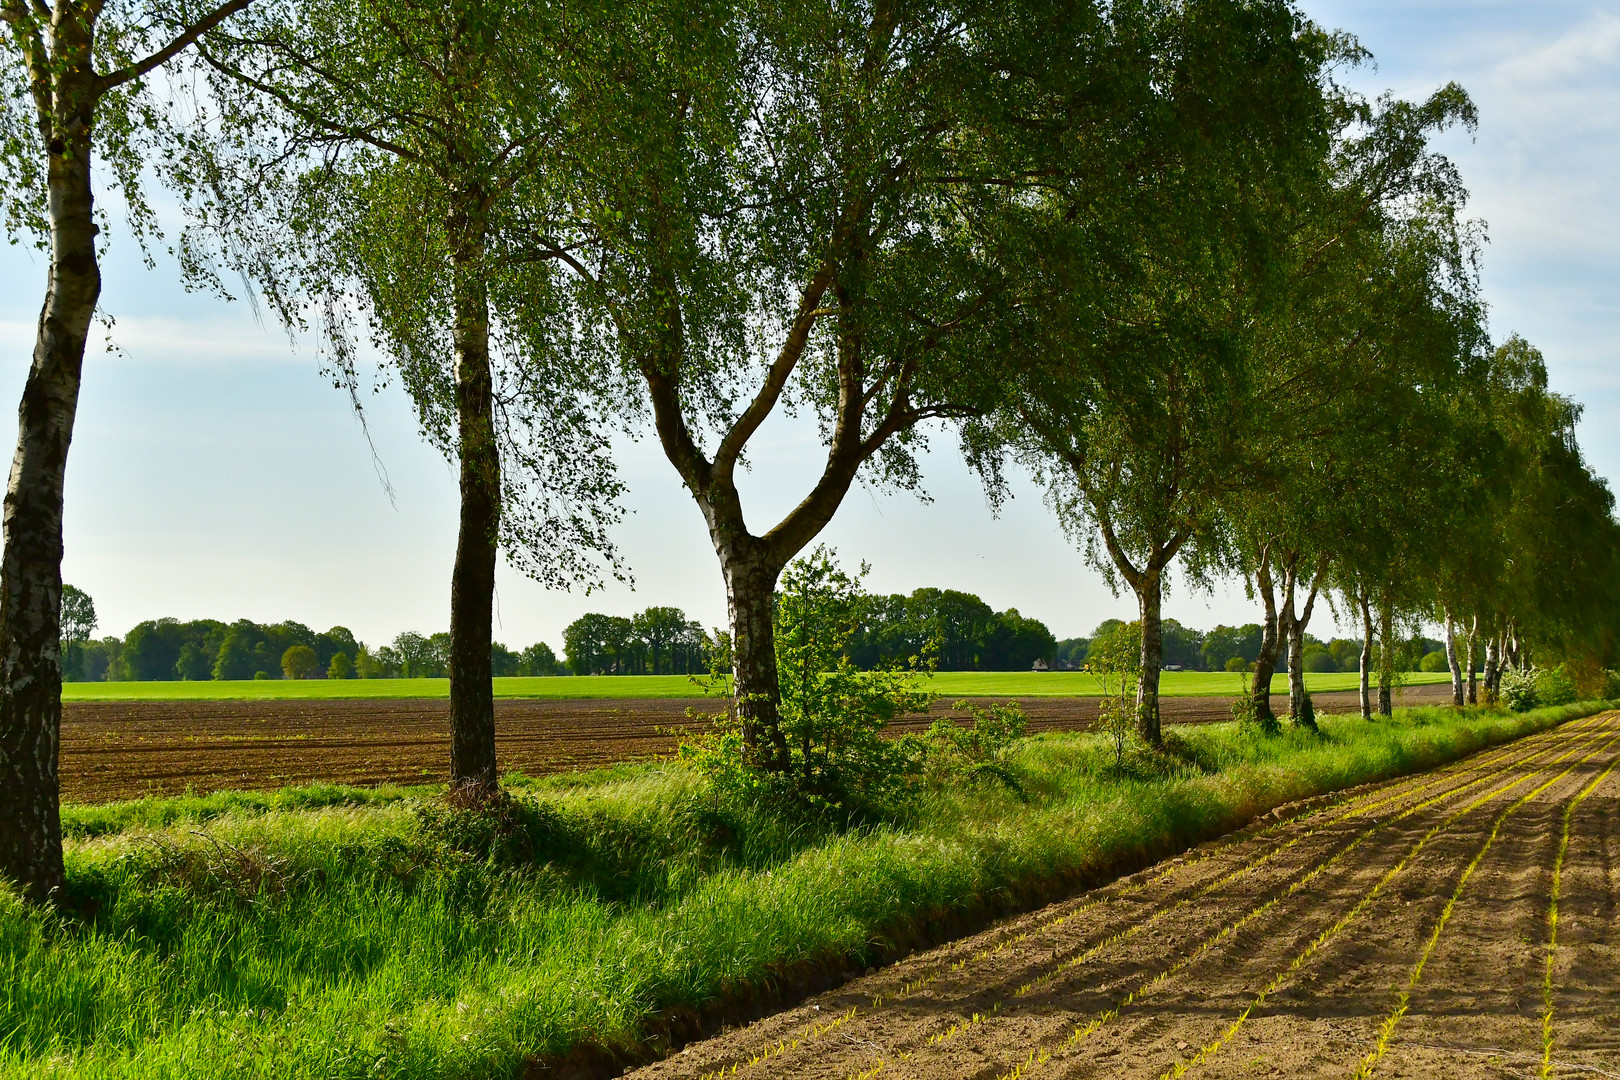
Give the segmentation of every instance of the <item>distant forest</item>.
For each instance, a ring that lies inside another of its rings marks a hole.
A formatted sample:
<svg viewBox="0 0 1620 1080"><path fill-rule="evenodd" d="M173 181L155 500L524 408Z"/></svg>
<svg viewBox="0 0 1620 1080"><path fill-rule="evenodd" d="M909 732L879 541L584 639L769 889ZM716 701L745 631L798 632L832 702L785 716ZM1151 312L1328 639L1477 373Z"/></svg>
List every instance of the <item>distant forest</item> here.
<svg viewBox="0 0 1620 1080"><path fill-rule="evenodd" d="M371 649L341 625L320 633L294 620L265 625L244 619L229 623L208 619L184 621L168 618L144 621L123 637L91 638L97 623L93 603L83 591L65 585L63 599L63 676L65 681L101 681L242 680L282 678L370 678L443 677L447 674L448 634L402 633L390 644ZM556 675L560 669L552 648L541 642L517 652L494 642L492 656L495 676Z"/></svg>
<svg viewBox="0 0 1620 1080"><path fill-rule="evenodd" d="M63 673L65 681L243 680L281 678L416 678L447 676L448 633L401 632L391 643L371 648L340 625L320 633L296 621L262 624L244 619L238 621L157 619L139 623L124 637L92 638L96 623L93 604L84 592L66 585L63 604ZM870 596L851 646L851 660L863 668L907 663L914 657L943 671L1027 671L1041 662L1055 670L1084 670L1091 640L1121 620L1106 620L1089 636L1058 641L1044 623L1011 609L999 613L972 593L926 588L908 595ZM675 607L651 607L632 617L586 614L565 628L563 663L544 641L519 650L492 643L493 672L498 677L573 674L698 674L729 661L729 640L725 631L709 631ZM1220 672L1246 670L1259 654L1261 631L1258 623L1200 631L1166 618L1162 631L1166 667ZM1356 639L1320 640L1307 634L1303 667L1312 672L1355 671L1362 644ZM1440 642L1420 638L1406 645L1401 668L1445 670Z"/></svg>

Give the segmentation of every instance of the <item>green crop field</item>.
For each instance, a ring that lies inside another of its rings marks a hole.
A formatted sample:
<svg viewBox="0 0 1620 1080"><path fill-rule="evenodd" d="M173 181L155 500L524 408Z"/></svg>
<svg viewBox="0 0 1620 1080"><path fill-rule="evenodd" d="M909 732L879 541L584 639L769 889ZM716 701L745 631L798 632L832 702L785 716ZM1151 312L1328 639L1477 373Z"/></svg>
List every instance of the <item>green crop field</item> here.
<svg viewBox="0 0 1620 1080"><path fill-rule="evenodd" d="M448 697L448 679L315 680L291 681L281 679L244 681L83 682L63 684L64 701L259 700L320 700ZM493 691L497 697L573 699L701 697L701 688L688 676L559 676L539 678L495 678ZM1094 696L1101 692L1096 676L1077 672L945 672L935 675L928 685L944 697L979 697ZM1240 676L1231 673L1165 672L1160 687L1164 696L1230 696L1240 687ZM1307 687L1315 693L1356 689L1356 673L1307 674ZM1410 673L1404 677L1409 684L1427 684L1447 681L1445 673ZM1273 681L1273 692L1286 693L1286 677L1278 674Z"/></svg>

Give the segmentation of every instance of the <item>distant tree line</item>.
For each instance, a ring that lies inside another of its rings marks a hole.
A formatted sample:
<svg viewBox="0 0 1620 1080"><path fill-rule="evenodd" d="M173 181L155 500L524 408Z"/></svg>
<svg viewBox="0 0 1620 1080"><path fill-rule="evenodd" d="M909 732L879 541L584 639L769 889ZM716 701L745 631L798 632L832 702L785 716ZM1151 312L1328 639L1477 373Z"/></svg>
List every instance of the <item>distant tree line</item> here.
<svg viewBox="0 0 1620 1080"><path fill-rule="evenodd" d="M1021 615L1015 608L997 613L976 594L922 587L909 595L865 596L860 624L850 644L851 658L857 666L869 669L917 658L934 662L941 671L995 671L1028 670L1039 660L1051 665L1057 656L1057 640L1044 623Z"/></svg>
<svg viewBox="0 0 1620 1080"><path fill-rule="evenodd" d="M388 644L370 648L341 625L320 633L294 620L271 624L164 618L139 623L124 637L91 638L97 622L92 599L69 584L64 586L63 665L65 681L247 680L281 678L444 678L449 670L449 634L405 631ZM1089 665L1091 641L1124 624L1116 618L1103 621L1090 636L1058 641L1044 623L1011 609L998 613L974 593L923 587L908 595L862 596L859 622L848 649L853 664L868 669L908 663L912 658L943 671L1028 671L1040 661L1057 670L1083 670ZM709 631L675 607L655 606L629 617L592 613L581 616L564 630L564 663L544 641L518 651L492 642L491 664L494 677L550 676L560 674L690 675L729 663L729 635L722 630ZM1262 650L1263 629L1258 623L1201 631L1166 618L1161 625L1165 667L1204 671L1251 671ZM1362 650L1361 639L1337 638L1326 642L1306 634L1303 669L1310 672L1356 671ZM1396 670L1445 671L1444 643L1416 636L1402 645Z"/></svg>
<svg viewBox="0 0 1620 1080"><path fill-rule="evenodd" d="M1234 627L1222 624L1207 632L1183 626L1175 619L1162 620L1164 667L1189 670L1240 672L1252 671L1262 652L1263 628L1257 622ZM1357 672L1364 642L1358 638L1335 638L1326 642L1308 633L1304 635L1303 671L1315 673ZM1419 636L1399 644L1394 670L1439 672L1448 669L1443 642ZM1061 670L1081 670L1088 666L1091 641L1124 624L1120 619L1109 619L1098 625L1090 637L1071 638L1057 643L1055 667Z"/></svg>
<svg viewBox="0 0 1620 1080"><path fill-rule="evenodd" d="M721 631L712 637L700 623L687 619L682 609L655 605L632 617L587 613L564 629L564 650L568 668L575 674L677 675L707 672L716 649L724 649L725 635Z"/></svg>
<svg viewBox="0 0 1620 1080"><path fill-rule="evenodd" d="M338 625L322 633L295 621L261 624L243 618L229 624L213 619L188 620L165 618L140 622L124 637L90 638L97 624L92 600L74 586L64 586L64 606L72 615L63 620L62 639L64 681L160 681L245 680L283 678L400 678L447 677L449 661L448 634L405 631L389 643L374 649L361 642L346 628ZM492 642L491 661L495 676L542 676L558 674L559 665L552 649L542 641L518 652Z"/></svg>

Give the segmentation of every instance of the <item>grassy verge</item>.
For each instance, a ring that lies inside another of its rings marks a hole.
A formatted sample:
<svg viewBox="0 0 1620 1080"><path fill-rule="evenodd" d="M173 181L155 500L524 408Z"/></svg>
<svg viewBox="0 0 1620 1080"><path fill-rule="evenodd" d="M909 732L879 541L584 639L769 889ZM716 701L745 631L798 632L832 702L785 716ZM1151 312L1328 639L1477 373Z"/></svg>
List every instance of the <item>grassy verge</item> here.
<svg viewBox="0 0 1620 1080"><path fill-rule="evenodd" d="M89 682L64 684L63 695L65 701L307 700L447 698L448 679L304 680L272 680L244 681ZM542 678L494 678L494 694L501 698L579 699L700 697L703 692L686 676L561 676ZM996 697L1095 696L1102 692L1094 675L1079 672L940 672L928 684L934 691L949 697L975 696ZM1165 672L1160 679L1163 696L1233 696L1240 684L1239 676L1231 673L1197 672ZM1355 673L1307 673L1307 688L1314 693L1355 690L1358 677ZM1411 673L1405 677L1410 686L1448 681L1446 673ZM1273 693L1287 693L1286 674L1278 674L1273 681Z"/></svg>
<svg viewBox="0 0 1620 1080"><path fill-rule="evenodd" d="M1028 801L994 785L943 792L925 799L909 822L848 834L787 829L768 819L716 810L693 775L667 763L513 784L532 795L509 828L491 834L444 816L421 790L313 788L66 808L73 919L44 916L0 895L0 1077L481 1077L518 1075L529 1059L555 1060L588 1043L633 1055L663 1018L742 995L775 973L865 962L917 936L929 918L1009 909L1039 889L1101 881L1235 828L1285 802L1432 766L1596 710L1595 703L1527 714L1410 710L1382 723L1328 717L1321 739L1291 732L1269 740L1225 724L1177 729L1185 761L1118 772L1098 737L1071 734L1034 736L1018 746L1013 761Z"/></svg>

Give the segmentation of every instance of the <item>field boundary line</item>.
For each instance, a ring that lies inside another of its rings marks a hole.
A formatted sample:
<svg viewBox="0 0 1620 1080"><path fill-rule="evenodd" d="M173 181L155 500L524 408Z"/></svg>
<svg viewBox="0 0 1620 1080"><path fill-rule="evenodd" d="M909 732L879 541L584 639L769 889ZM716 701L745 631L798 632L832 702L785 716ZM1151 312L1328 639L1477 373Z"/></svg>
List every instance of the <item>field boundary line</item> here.
<svg viewBox="0 0 1620 1080"><path fill-rule="evenodd" d="M1159 1080L1176 1080L1220 1052L1246 1023L1254 1011L1313 957L1318 951L1347 927L1380 895L1389 882L1405 870L1433 837L1457 819L1500 794L1530 780L1537 774L1533 773L1495 792L1482 796L1473 803L1433 826L1401 860L1381 877L1371 890L1337 921L1322 931L1285 967L1281 968L1232 1023L1214 1040L1204 1046L1192 1057L1173 1066L1160 1075ZM1524 802L1564 777L1577 766L1607 750L1620 740L1620 733L1612 734L1607 742L1521 798L1498 819L1498 823ZM1577 752L1578 746L1549 764L1554 765Z"/></svg>
<svg viewBox="0 0 1620 1080"><path fill-rule="evenodd" d="M1207 954L1214 946L1296 893L1340 861L1373 834L1478 783L1498 778L1513 768L1531 763L1556 748L1544 748L1475 780L1421 802L1389 820L1376 823L1276 895L1206 938L1194 951L1138 986L1112 1007L1097 1014L1076 1029L1058 1046L1050 1050L1034 1049L1025 1060L999 1075L996 1080L1021 1080L1053 1058L1072 1050L1097 1030L1112 1022L1127 1008ZM1527 782L1550 767L1582 750L1579 744L1539 768L1484 795L1436 824L1356 908L1357 912L1442 829L1479 806ZM1589 727L1573 736L1578 739L1593 732ZM1040 980L1046 982L1057 975L1056 970ZM1610 735L1607 745L1612 744L1620 735Z"/></svg>

